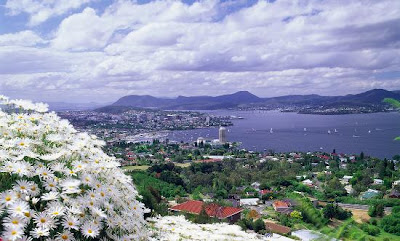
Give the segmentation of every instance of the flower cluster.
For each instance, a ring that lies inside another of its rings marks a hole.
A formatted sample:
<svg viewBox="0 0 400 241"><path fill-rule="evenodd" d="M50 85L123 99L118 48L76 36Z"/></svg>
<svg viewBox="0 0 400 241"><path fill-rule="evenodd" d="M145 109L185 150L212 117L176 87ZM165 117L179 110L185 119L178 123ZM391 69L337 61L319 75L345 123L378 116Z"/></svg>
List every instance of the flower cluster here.
<svg viewBox="0 0 400 241"><path fill-rule="evenodd" d="M162 217L157 217L148 220L153 224L154 229L158 231L157 236L157 240L167 241L190 240L196 240L219 241L223 240L230 241L241 241L270 240L266 237L253 233L247 233L240 228L239 226L226 223L202 224L195 224L186 220L184 216L166 216ZM273 240L278 240L275 236Z"/></svg>
<svg viewBox="0 0 400 241"><path fill-rule="evenodd" d="M78 133L66 120L62 120L53 112L48 113L46 104L35 104L29 101L19 100L10 100L4 96L0 96L0 106L8 111L0 111L0 214L1 220L0 231L2 240L102 240L147 240L146 222L143 217L146 210L143 204L136 200L139 196L130 178L123 173L115 159L105 154L101 149L103 142L85 133Z"/></svg>

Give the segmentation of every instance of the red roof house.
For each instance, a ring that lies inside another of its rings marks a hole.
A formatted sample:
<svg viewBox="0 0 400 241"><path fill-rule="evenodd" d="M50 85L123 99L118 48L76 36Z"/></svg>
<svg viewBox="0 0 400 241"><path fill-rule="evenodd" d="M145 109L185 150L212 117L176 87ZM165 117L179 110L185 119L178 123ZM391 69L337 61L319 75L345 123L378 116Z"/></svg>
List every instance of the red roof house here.
<svg viewBox="0 0 400 241"><path fill-rule="evenodd" d="M289 203L285 201L278 201L280 200L273 202L273 207L275 211L283 213L290 213L292 210L290 203Z"/></svg>
<svg viewBox="0 0 400 241"><path fill-rule="evenodd" d="M220 219L227 219L231 222L233 223L239 220L240 218L241 213L243 209L234 207L228 207L220 206L216 204L213 203L207 204L201 201L194 200L190 200L183 203L177 205L170 208L171 211L185 212L198 215L201 211L204 206L204 208L208 216L213 217Z"/></svg>

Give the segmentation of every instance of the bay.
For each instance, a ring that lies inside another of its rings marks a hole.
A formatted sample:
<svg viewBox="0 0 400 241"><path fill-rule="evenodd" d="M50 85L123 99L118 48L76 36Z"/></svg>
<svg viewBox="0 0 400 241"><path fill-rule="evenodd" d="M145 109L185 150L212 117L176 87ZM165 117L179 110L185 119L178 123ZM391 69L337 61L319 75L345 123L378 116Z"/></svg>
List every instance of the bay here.
<svg viewBox="0 0 400 241"><path fill-rule="evenodd" d="M205 111L206 113L216 116L240 116L244 119L236 119L232 121L234 125L228 127L227 138L229 142L242 142L241 147L250 150L259 151L274 150L275 152L310 151L318 151L331 152L335 149L337 153L356 154L363 152L368 155L380 158L391 158L395 155L400 153L400 141L394 141L395 136L400 136L400 114L396 112L386 113L357 114L345 115L314 115L291 113L286 113L275 111L240 111L219 110L215 111ZM197 129L182 131L173 131L167 136L171 140L189 142L194 142L198 137L202 137L206 139L218 139L218 128Z"/></svg>

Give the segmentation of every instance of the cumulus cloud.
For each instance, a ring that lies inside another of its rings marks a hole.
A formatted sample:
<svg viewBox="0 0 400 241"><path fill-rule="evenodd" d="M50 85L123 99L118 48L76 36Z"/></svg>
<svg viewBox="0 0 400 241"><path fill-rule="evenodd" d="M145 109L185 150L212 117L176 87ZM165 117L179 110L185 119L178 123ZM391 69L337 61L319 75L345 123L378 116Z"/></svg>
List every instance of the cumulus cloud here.
<svg viewBox="0 0 400 241"><path fill-rule="evenodd" d="M29 15L29 20L28 25L34 26L42 23L48 20L49 18L62 15L73 9L76 9L87 3L93 0L70 0L66 1L54 0L48 0L44 1L40 0L7 0L5 7L10 15L18 15L22 13L25 13Z"/></svg>
<svg viewBox="0 0 400 241"><path fill-rule="evenodd" d="M35 46L39 44L43 44L47 42L38 35L32 31L28 30L25 31L21 31L19 32L0 35L0 46Z"/></svg>
<svg viewBox="0 0 400 241"><path fill-rule="evenodd" d="M7 40L22 33L13 33L7 36L0 35L0 56L24 49L13 56L13 66L7 61L0 61L0 77L11 81L4 82L3 88L10 88L12 80L19 76L25 80L19 88L50 89L56 98L57 88L77 93L87 90L96 94L86 94L84 98L94 100L114 100L126 94L148 94L164 96L218 94L224 94L240 90L249 90L261 96L270 96L286 94L309 94L313 93L330 95L354 93L374 88L396 89L400 82L400 76L395 74L389 80L381 77L375 73L385 73L390 75L400 68L400 32L398 28L400 21L400 2L388 0L377 1L313 0L297 0L258 1L251 4L247 1L231 1L203 0L190 5L176 1L154 1L144 4L128 1L116 1L101 11L91 6L74 12L65 17L57 27L46 34L45 41L32 31L25 31L32 43L9 46L12 41ZM35 74L30 77L24 76L30 72Z"/></svg>

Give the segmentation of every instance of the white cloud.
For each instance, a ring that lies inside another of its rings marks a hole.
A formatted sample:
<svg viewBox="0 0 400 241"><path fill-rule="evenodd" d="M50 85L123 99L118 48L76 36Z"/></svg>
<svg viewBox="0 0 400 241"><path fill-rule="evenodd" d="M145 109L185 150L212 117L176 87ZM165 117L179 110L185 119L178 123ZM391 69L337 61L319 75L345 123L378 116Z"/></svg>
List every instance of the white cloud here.
<svg viewBox="0 0 400 241"><path fill-rule="evenodd" d="M223 94L240 90L249 90L261 96L288 94L341 94L354 93L378 87L395 89L400 80L400 76L388 80L376 78L376 73L391 72L400 68L400 37L398 29L400 22L400 2L388 0L374 1L300 0L279 0L274 2L260 1L249 7L240 8L236 11L226 11L228 7L244 6L241 2L236 3L207 0L190 5L175 1L156 1L144 4L138 4L128 1L117 1L102 12L88 7L65 18L54 31L49 45L36 47L44 41L39 38L35 44L21 44L17 46L31 46L22 49L8 46L0 48L0 59L13 53L12 61L0 61L0 73L8 81L4 88L11 88L10 83L20 75L24 84L17 88L44 89L67 89L74 93L89 92L83 98L99 97L99 93L105 94L99 99L109 101L130 93L166 96L186 95ZM21 76L34 72L30 78ZM0 34L0 47L3 41Z"/></svg>
<svg viewBox="0 0 400 241"><path fill-rule="evenodd" d="M34 46L38 44L42 44L46 43L46 41L42 39L42 38L32 31L28 30L19 32L0 35L0 46Z"/></svg>
<svg viewBox="0 0 400 241"><path fill-rule="evenodd" d="M76 9L94 0L7 0L4 8L8 9L10 15L18 15L22 13L25 13L29 15L30 19L28 24L31 26L34 26L42 23L48 20L49 18L62 15L73 9Z"/></svg>

